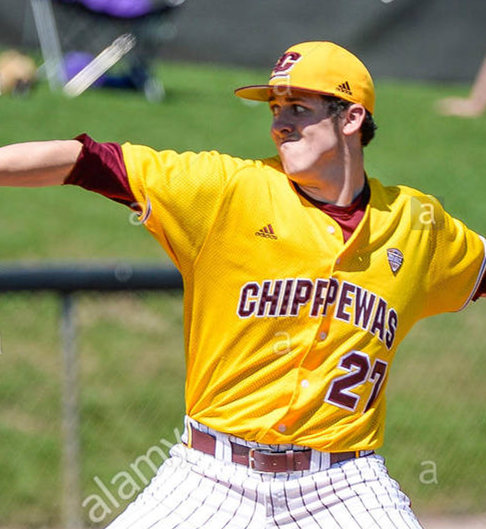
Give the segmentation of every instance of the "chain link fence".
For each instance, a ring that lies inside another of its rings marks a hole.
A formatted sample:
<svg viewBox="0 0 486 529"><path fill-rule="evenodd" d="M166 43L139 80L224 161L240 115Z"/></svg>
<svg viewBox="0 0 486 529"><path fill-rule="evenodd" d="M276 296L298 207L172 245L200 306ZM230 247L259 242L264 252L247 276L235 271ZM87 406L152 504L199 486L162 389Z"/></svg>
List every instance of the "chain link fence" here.
<svg viewBox="0 0 486 529"><path fill-rule="evenodd" d="M155 290L150 291L146 276L125 265L101 270L48 268L36 272L44 289L36 291L33 269L30 283L24 278L12 292L1 281L0 326L1 347L0 362L0 526L5 527L104 527L148 484L156 469L168 455L169 447L180 439L184 409L184 365L181 284L174 271L149 270ZM433 318L418 325L398 351L388 389L388 427L383 453L392 474L413 499L415 509L421 512L455 513L484 511L486 494L486 415L484 409L486 398L483 325L486 306L479 301L460 314ZM14 275L25 270L10 268L9 285L15 284Z"/></svg>

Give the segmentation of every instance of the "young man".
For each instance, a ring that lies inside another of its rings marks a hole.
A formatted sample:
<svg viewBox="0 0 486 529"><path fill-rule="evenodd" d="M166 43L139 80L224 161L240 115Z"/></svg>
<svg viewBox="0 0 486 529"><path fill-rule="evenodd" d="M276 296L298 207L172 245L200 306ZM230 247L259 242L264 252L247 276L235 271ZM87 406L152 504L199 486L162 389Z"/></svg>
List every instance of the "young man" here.
<svg viewBox="0 0 486 529"><path fill-rule="evenodd" d="M350 52L330 42L305 42L292 47L278 60L268 84L237 89L237 96L268 101L273 116L271 133L279 156L263 160L243 160L214 152L192 153L158 152L143 146L97 143L85 135L73 140L8 146L0 150L0 182L7 185L77 184L131 206L178 266L185 284L186 404L186 429L182 445L177 445L146 491L108 527L112 529L280 528L293 529L409 529L421 527L397 483L389 477L382 459L373 452L382 444L385 418L384 388L397 346L418 319L442 312L459 310L486 291L482 278L485 267L485 240L448 215L435 199L407 187L385 187L364 173L363 148L373 136L374 87L366 67ZM434 224L421 223L424 208L433 214Z"/></svg>

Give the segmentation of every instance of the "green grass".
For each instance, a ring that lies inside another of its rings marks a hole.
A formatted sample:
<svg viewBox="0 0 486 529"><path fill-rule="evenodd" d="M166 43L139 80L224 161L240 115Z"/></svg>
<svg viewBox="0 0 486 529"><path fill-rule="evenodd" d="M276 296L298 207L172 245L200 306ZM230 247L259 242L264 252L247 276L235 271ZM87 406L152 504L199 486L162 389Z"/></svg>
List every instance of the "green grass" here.
<svg viewBox="0 0 486 529"><path fill-rule="evenodd" d="M383 450L391 472L409 492L418 511L473 512L484 510L486 459L484 324L486 304L479 302L461 314L436 317L418 324L399 350L391 376L386 444ZM78 306L78 336L82 389L82 498L100 493L95 477L115 491L136 460L163 439L175 441L174 427L180 429L183 411L183 358L181 302L179 295L121 295L81 296ZM246 105L232 95L232 88L265 79L265 72L169 64L161 69L169 97L163 104L149 104L139 94L93 90L72 101L51 93L41 84L28 99L0 98L0 143L70 137L87 130L97 141L126 141L179 150L215 149L244 157L260 157L274 153L268 134L270 116L264 105ZM59 525L62 493L61 466L61 363L58 331L59 301L52 295L3 295L0 305L1 366L0 390L0 518L2 525L38 527ZM447 209L484 234L486 230L483 202L486 198L483 145L486 134L486 117L470 121L435 115L432 104L441 96L467 93L467 87L429 85L378 80L377 137L366 150L367 172L389 184L404 183L441 197ZM0 258L4 260L143 260L169 262L150 234L130 223L130 212L122 206L73 187L31 190L3 188L0 193ZM112 509L105 521L123 507Z"/></svg>

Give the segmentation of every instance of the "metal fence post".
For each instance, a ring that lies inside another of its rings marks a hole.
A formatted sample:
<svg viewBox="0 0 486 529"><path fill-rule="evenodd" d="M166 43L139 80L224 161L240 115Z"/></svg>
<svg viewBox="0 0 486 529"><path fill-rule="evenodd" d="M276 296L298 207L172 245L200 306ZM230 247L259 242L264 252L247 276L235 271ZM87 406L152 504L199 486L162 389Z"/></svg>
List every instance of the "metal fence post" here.
<svg viewBox="0 0 486 529"><path fill-rule="evenodd" d="M62 392L62 421L64 441L63 446L63 520L65 529L81 529L82 523L80 477L80 435L78 361L75 340L76 335L75 322L75 301L72 293L62 293L61 331L63 371Z"/></svg>

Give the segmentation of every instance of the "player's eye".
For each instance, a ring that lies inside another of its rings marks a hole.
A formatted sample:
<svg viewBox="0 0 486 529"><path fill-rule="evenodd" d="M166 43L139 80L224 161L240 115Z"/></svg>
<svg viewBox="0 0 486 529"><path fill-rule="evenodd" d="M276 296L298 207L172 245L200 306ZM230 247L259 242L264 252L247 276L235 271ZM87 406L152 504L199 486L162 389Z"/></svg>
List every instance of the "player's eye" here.
<svg viewBox="0 0 486 529"><path fill-rule="evenodd" d="M277 105L271 105L270 108L270 110L272 114L274 117L278 115L280 111L280 107Z"/></svg>
<svg viewBox="0 0 486 529"><path fill-rule="evenodd" d="M292 107L292 110L295 115L301 115L306 113L310 110L308 109L302 105L298 104L294 104Z"/></svg>

